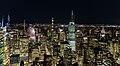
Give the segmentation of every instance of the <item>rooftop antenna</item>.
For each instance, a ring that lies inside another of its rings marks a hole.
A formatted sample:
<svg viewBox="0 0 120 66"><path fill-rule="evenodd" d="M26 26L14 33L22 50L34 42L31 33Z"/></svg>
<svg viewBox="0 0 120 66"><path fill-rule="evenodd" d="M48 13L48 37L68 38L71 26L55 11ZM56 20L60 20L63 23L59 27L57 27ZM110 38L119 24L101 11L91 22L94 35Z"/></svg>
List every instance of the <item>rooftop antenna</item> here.
<svg viewBox="0 0 120 66"><path fill-rule="evenodd" d="M72 9L71 14L71 22L74 22L74 14Z"/></svg>
<svg viewBox="0 0 120 66"><path fill-rule="evenodd" d="M10 27L10 16L8 12L8 22L7 26Z"/></svg>
<svg viewBox="0 0 120 66"><path fill-rule="evenodd" d="M25 24L26 26L25 22L25 18L24 21L24 31L25 29Z"/></svg>

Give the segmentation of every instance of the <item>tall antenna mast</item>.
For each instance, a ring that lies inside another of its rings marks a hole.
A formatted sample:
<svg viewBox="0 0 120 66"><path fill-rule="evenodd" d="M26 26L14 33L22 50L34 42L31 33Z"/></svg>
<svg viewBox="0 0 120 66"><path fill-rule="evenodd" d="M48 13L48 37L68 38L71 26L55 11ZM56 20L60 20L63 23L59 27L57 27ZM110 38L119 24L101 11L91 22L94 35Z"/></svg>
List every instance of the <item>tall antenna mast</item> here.
<svg viewBox="0 0 120 66"><path fill-rule="evenodd" d="M71 22L74 22L74 14L72 9L71 14Z"/></svg>
<svg viewBox="0 0 120 66"><path fill-rule="evenodd" d="M25 18L24 21L24 31L25 29L25 24L26 26L25 22Z"/></svg>

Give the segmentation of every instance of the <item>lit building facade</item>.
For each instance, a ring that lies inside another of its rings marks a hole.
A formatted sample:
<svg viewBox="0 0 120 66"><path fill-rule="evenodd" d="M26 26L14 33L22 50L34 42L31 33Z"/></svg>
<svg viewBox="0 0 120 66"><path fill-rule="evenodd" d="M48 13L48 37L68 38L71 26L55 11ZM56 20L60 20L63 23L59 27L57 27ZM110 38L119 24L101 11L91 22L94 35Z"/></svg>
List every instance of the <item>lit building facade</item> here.
<svg viewBox="0 0 120 66"><path fill-rule="evenodd" d="M10 51L9 44L10 44L9 41L10 43L8 36L6 35L8 35L7 31L6 26L4 28L4 19L2 17L2 25L0 29L0 66L5 66L10 64Z"/></svg>
<svg viewBox="0 0 120 66"><path fill-rule="evenodd" d="M0 29L0 66L2 66L4 58L5 58L4 49L4 36L3 29Z"/></svg>
<svg viewBox="0 0 120 66"><path fill-rule="evenodd" d="M10 64L10 43L11 43L10 39L7 35L7 32L5 31L6 29L4 31L4 46L5 50L4 48L5 57L3 63L4 61L3 66L5 66Z"/></svg>
<svg viewBox="0 0 120 66"><path fill-rule="evenodd" d="M36 39L35 31L34 27L31 26L33 25L29 25L29 28L27 30L29 38L30 41L34 41L35 43Z"/></svg>
<svg viewBox="0 0 120 66"><path fill-rule="evenodd" d="M10 64L10 55L9 42L9 38L7 38L6 27L2 28L4 29L0 29L0 66L5 66Z"/></svg>

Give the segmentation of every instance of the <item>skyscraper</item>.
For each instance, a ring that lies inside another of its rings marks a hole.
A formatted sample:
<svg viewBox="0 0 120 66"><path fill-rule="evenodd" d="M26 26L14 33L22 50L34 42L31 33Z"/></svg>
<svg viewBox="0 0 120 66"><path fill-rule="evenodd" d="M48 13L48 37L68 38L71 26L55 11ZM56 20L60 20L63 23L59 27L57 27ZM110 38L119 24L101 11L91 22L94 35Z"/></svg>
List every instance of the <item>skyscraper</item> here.
<svg viewBox="0 0 120 66"><path fill-rule="evenodd" d="M75 28L74 17L73 10L71 13L71 21L69 22L68 29L68 40L69 44L68 47L71 48L72 51L76 51L76 45L75 47L76 42L75 35Z"/></svg>

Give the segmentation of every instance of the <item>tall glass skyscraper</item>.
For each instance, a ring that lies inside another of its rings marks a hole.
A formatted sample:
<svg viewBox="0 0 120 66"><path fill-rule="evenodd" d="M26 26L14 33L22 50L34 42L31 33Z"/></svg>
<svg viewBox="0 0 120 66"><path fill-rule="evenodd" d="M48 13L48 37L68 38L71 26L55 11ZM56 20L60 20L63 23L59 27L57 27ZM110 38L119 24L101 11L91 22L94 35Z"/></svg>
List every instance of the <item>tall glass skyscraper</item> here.
<svg viewBox="0 0 120 66"><path fill-rule="evenodd" d="M71 18L71 22L69 22L68 29L68 40L69 44L68 47L71 48L72 51L76 51L76 45L75 47L76 42L75 35L75 28L74 17L73 12L72 10Z"/></svg>

